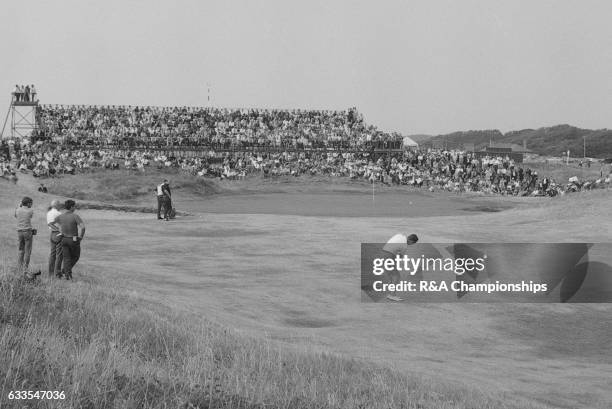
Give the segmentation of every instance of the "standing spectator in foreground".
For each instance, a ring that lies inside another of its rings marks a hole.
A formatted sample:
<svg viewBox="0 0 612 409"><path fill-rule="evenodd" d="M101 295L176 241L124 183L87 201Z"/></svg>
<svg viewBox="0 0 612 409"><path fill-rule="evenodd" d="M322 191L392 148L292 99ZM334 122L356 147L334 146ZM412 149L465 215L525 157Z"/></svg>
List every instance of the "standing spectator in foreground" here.
<svg viewBox="0 0 612 409"><path fill-rule="evenodd" d="M26 196L22 200L18 208L17 207L14 214L17 221L18 245L18 259L17 266L18 272L23 272L26 276L30 276L28 271L32 248L33 235L37 232L32 227L31 221L33 216L33 210L31 209L33 202L31 198Z"/></svg>
<svg viewBox="0 0 612 409"><path fill-rule="evenodd" d="M59 200L53 200L51 203L51 207L47 213L47 224L50 230L50 249L48 267L48 274L51 278L54 274L57 278L61 278L62 274L61 268L63 259L62 252L62 238L60 235L60 226L54 221L61 215L60 208L60 204Z"/></svg>
<svg viewBox="0 0 612 409"><path fill-rule="evenodd" d="M80 258L81 249L80 244L83 239L85 232L85 225L80 217L74 213L76 203L69 199L64 204L65 212L56 217L54 222L60 226L60 234L62 238L62 251L64 267L64 275L67 280L72 280L72 270L74 266Z"/></svg>

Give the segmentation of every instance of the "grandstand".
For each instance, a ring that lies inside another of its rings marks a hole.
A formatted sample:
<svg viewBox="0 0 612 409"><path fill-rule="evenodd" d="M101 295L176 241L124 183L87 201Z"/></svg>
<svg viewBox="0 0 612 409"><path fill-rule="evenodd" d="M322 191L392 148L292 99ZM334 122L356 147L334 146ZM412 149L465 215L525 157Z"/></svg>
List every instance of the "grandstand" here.
<svg viewBox="0 0 612 409"><path fill-rule="evenodd" d="M35 141L48 141L77 147L117 148L188 151L193 150L235 151L306 150L332 150L352 151L402 149L401 136L382 132L374 126L365 123L362 115L354 108L343 111L242 109L188 107L89 106L69 105L40 105L37 110L37 121L40 130L35 136Z"/></svg>
<svg viewBox="0 0 612 409"><path fill-rule="evenodd" d="M402 150L402 135L382 132L375 126L366 123L355 107L341 111L321 110L191 107L163 107L114 105L110 106L82 105L61 105L39 104L39 100L25 102L13 92L7 119L11 118L10 132L2 132L2 139L15 140L31 139L31 142L51 142L66 146L95 149L100 148L115 148L175 151L179 152L208 150L223 151L271 151L322 150L345 151Z"/></svg>

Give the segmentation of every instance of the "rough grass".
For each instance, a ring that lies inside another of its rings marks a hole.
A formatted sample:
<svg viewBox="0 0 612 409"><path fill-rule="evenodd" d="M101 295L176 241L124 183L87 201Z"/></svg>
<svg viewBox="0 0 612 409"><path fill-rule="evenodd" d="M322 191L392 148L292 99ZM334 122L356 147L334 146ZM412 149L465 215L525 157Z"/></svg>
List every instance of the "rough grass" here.
<svg viewBox="0 0 612 409"><path fill-rule="evenodd" d="M567 165L560 163L525 163L524 166L537 171L540 178L546 177L554 179L557 183L564 184L568 183L569 178L576 176L582 181L585 180L595 180L600 178L600 172L602 168L599 163L594 163L590 168L585 166L581 167L574 163ZM610 167L606 165L603 167L604 179L610 171Z"/></svg>
<svg viewBox="0 0 612 409"><path fill-rule="evenodd" d="M144 171L128 170L112 170L99 169L73 175L65 175L57 178L40 180L48 187L49 193L82 200L114 202L121 201L125 202L147 196L151 198L155 197L154 188L166 178L170 180L172 189L177 189L199 195L206 195L219 192L219 187L211 179L193 176L182 173L177 170L167 169L162 172L152 168L148 168Z"/></svg>
<svg viewBox="0 0 612 409"><path fill-rule="evenodd" d="M451 385L404 375L370 364L314 350L303 350L235 333L195 317L177 314L127 294L109 282L95 281L66 282L62 281L30 283L14 276L3 266L0 276L0 407L24 407L26 402L6 399L10 390L57 390L66 392L64 401L29 400L31 407L88 408L301 408L524 408L546 407L499 396L492 397L460 385Z"/></svg>
<svg viewBox="0 0 612 409"><path fill-rule="evenodd" d="M608 188L606 189L600 189L571 193L541 201L533 205L532 209L526 211L525 215L528 216L530 212L536 212L540 209L545 209L547 218L563 221L580 218L590 222L598 225L603 228L605 221L609 220L609 209L607 205L611 199L612 189Z"/></svg>

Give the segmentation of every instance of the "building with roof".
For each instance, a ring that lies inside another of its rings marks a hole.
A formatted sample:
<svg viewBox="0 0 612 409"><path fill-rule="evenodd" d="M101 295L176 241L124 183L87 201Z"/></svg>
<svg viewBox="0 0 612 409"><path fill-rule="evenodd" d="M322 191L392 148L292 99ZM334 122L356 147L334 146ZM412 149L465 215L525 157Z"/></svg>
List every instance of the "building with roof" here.
<svg viewBox="0 0 612 409"><path fill-rule="evenodd" d="M526 140L522 145L511 143L491 143L474 151L476 157L508 157L518 163L522 163L524 159L524 154L532 153L526 146Z"/></svg>

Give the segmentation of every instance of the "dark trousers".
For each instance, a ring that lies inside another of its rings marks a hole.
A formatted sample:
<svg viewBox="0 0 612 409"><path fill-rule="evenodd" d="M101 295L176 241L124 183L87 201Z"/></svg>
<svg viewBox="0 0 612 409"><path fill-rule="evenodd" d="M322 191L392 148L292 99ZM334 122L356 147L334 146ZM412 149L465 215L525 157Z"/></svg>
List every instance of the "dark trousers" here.
<svg viewBox="0 0 612 409"><path fill-rule="evenodd" d="M160 218L161 218L161 211L164 200L164 196L157 196L157 202L158 206L157 211L157 217Z"/></svg>
<svg viewBox="0 0 612 409"><path fill-rule="evenodd" d="M58 236L58 232L51 231L50 236L50 248L48 268L48 272L49 276L59 275L61 271L63 258L62 243L62 237Z"/></svg>
<svg viewBox="0 0 612 409"><path fill-rule="evenodd" d="M17 265L19 271L27 271L29 267L30 258L31 256L33 236L32 234L32 230L22 230L18 232L18 261Z"/></svg>
<svg viewBox="0 0 612 409"><path fill-rule="evenodd" d="M67 278L72 278L72 269L78 261L80 257L81 250L80 245L80 241L74 241L72 237L63 237L62 240L62 249L64 268L64 273Z"/></svg>
<svg viewBox="0 0 612 409"><path fill-rule="evenodd" d="M170 211L172 207L171 200L169 197L163 197L163 201L162 199L164 210L164 216L162 216L166 219L168 219Z"/></svg>

